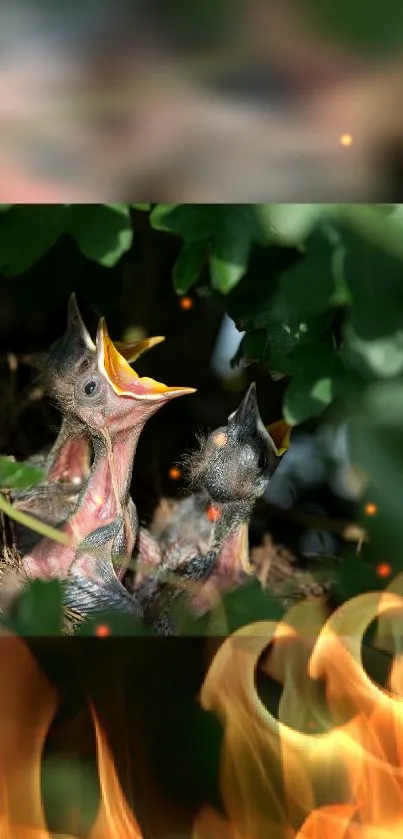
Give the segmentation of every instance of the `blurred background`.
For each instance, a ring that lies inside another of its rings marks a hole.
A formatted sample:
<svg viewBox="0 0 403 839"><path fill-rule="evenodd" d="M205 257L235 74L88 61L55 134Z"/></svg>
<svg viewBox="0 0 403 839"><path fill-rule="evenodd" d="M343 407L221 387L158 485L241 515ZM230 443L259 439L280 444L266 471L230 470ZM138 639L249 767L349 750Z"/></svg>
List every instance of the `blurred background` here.
<svg viewBox="0 0 403 839"><path fill-rule="evenodd" d="M0 10L0 177L2 201L126 200L133 195L153 201L265 201L305 201L396 200L401 191L403 162L402 74L403 10L398 0L350 3L313 0L196 0L191 5L178 0L167 5L163 0L106 0L64 4L18 0L3 0Z"/></svg>

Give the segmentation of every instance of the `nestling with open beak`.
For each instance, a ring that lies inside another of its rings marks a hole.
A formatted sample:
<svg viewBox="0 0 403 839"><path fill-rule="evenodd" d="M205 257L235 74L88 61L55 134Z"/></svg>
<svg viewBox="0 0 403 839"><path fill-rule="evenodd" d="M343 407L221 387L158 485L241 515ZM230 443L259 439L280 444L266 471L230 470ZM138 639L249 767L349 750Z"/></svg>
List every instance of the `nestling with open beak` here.
<svg viewBox="0 0 403 839"><path fill-rule="evenodd" d="M252 384L239 408L229 417L227 426L217 429L202 442L199 450L188 459L191 482L200 489L208 502L208 507L212 513L213 527L209 549L205 554L195 554L193 544L178 543L170 548L161 560L152 577L143 579L136 592L147 623L162 634L172 634L174 630L171 614L172 607L179 598L189 602L194 610L201 612L209 609L216 594L235 586L249 570L247 530L249 519L255 500L262 495L277 465L278 457L275 446L261 420L257 405L255 384ZM81 578L78 586L67 594L67 604L84 614L105 609L119 609L131 612L131 595L109 574L109 582L102 589ZM199 590L194 596L196 583Z"/></svg>
<svg viewBox="0 0 403 839"><path fill-rule="evenodd" d="M91 436L85 424L80 423L77 417L69 415L63 418L59 434L45 462L46 475L44 481L31 490L18 493L13 501L16 507L29 513L54 526L61 524L74 510L81 490L90 473L92 454ZM54 377L58 377L61 383L66 379L70 380L72 369L77 369L87 360L91 361L96 355L96 348L80 314L75 295L71 294L68 306L67 328L63 337L56 342L42 364L42 377L46 387L50 379L54 391ZM126 360L133 364L145 351L165 340L161 335L130 343L116 343L115 345ZM23 552L31 550L40 538L37 534L21 527L18 536L18 545Z"/></svg>
<svg viewBox="0 0 403 839"><path fill-rule="evenodd" d="M140 378L109 338L104 319L100 319L94 352L77 355L76 364L70 363L66 368L66 351L62 343L54 347L51 362L48 366L48 389L64 413L67 425L79 435L84 427L91 436L94 458L89 477L79 497L76 509L62 528L71 540L71 546L62 546L44 538L22 562L28 577L55 577L64 578L70 573L88 575L102 583L98 571L101 566L99 556L113 568L112 560L120 561L122 574L126 566L123 559L131 556L137 530L137 518L134 505L130 500L129 491L134 456L139 436L146 422L161 406L175 397L194 392L193 388L168 387L149 378Z"/></svg>

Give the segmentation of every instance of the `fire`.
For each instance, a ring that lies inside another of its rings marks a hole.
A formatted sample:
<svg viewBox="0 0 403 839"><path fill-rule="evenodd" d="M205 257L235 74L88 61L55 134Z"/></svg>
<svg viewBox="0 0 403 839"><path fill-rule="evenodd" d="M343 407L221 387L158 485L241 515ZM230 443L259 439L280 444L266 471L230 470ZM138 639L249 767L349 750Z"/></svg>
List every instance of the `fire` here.
<svg viewBox="0 0 403 839"><path fill-rule="evenodd" d="M217 652L208 672L200 696L203 707L218 715L225 729L221 771L221 787L226 818L206 809L196 819L194 839L388 839L403 837L403 659L398 648L403 610L403 577L393 582L386 592L364 594L346 603L329 617L320 602L308 601L294 606L281 623L258 622L243 628L227 639ZM379 687L366 673L361 658L362 641L367 628L378 618L378 646L392 646L395 656L389 674L388 689ZM282 686L277 719L261 700L256 688L256 674L259 668Z"/></svg>
<svg viewBox="0 0 403 839"><path fill-rule="evenodd" d="M221 776L223 815L206 806L198 813L192 839L392 839L403 835L403 574L395 578L385 592L371 592L352 599L329 616L324 600L308 601L295 605L281 622L259 621L240 629L224 641L212 661L200 693L201 706L220 717L224 730ZM40 670L24 641L9 634L0 635L0 837L6 839L51 839L44 812L41 791L42 754L46 736L58 706L58 695ZM97 746L97 766L100 784L100 805L88 839L142 839L140 827L122 792L108 743L93 706L91 710ZM381 657L390 652L387 687L381 687L367 674L362 662L362 644L365 632L377 620L372 652ZM265 703L258 692L257 672L264 680ZM78 839L70 824L62 839Z"/></svg>
<svg viewBox="0 0 403 839"><path fill-rule="evenodd" d="M52 839L47 827L42 803L41 786L41 770L42 752L47 733L58 706L57 693L40 670L28 648L22 640L4 632L0 638L0 836L5 839ZM101 793L101 800L96 820L89 835L89 839L142 839L140 828L123 795L105 735L101 729L94 709L91 707L97 746L97 759ZM70 834L64 833L58 839L76 839Z"/></svg>

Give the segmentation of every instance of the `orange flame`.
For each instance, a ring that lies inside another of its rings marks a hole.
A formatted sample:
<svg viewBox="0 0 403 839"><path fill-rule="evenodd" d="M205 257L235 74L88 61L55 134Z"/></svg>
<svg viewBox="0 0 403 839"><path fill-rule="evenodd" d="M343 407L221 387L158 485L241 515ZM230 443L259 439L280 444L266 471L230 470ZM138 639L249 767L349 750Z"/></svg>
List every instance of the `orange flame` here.
<svg viewBox="0 0 403 839"><path fill-rule="evenodd" d="M193 839L388 839L401 839L403 831L403 573L393 580L386 591L364 594L346 603L329 617L323 600L307 601L295 605L281 622L260 621L240 629L222 643L211 664L200 694L201 705L219 716L224 728L221 786L225 815L220 815L211 808L203 808L196 821ZM4 633L0 637L0 837L6 839L51 839L42 805L41 768L43 746L58 705L58 694L41 672L23 640ZM142 839L139 825L122 792L107 740L91 705L97 748L97 760L101 797L97 816L88 839ZM392 653L387 689L379 686L365 671L362 660L362 640L372 621L377 620L376 646ZM263 702L257 690L256 671L283 687L276 717ZM71 832L62 839L75 839Z"/></svg>
<svg viewBox="0 0 403 839"><path fill-rule="evenodd" d="M402 637L403 575L386 592L365 594L348 601L329 618L322 602L306 601L293 607L281 623L261 621L240 629L224 642L211 664L200 695L203 707L217 714L225 728L221 770L221 789L226 818L205 809L196 820L194 839L378 839L397 839L403 836L403 655L396 655ZM389 676L389 690L379 687L365 671L361 657L362 639L369 625L378 619L378 645L393 647L395 655ZM277 719L260 700L255 681L258 668L282 686Z"/></svg>
<svg viewBox="0 0 403 839"><path fill-rule="evenodd" d="M41 784L41 768L42 752L46 736L58 705L57 693L40 670L24 641L4 632L0 637L0 836L4 839L52 839L46 824L42 803ZM101 800L96 820L89 835L89 839L142 839L140 828L123 795L106 738L100 727L95 711L91 708L94 724L97 748L97 760L101 793ZM75 839L69 834L59 835L59 839Z"/></svg>

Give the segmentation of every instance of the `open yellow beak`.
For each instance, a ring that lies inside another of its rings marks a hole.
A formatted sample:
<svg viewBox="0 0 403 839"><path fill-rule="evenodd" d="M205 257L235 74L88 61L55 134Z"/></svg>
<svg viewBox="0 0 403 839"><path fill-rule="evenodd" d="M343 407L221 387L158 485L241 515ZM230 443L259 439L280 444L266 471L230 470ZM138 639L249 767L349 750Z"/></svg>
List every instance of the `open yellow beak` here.
<svg viewBox="0 0 403 839"><path fill-rule="evenodd" d="M266 427L271 437L277 450L278 457L280 456L288 450L290 445L290 435L292 427L282 419Z"/></svg>
<svg viewBox="0 0 403 839"><path fill-rule="evenodd" d="M98 326L96 342L99 369L101 373L107 380L117 395L130 397L141 400L156 400L164 398L171 398L195 392L195 388L169 387L148 377L140 377L130 366L126 357L118 350L109 337L104 317L101 318ZM144 345L143 352L154 344L149 344L150 340L155 343L156 339L148 339L148 345L144 346L147 341L137 343ZM137 350L136 358L142 353Z"/></svg>
<svg viewBox="0 0 403 839"><path fill-rule="evenodd" d="M153 347L161 343L165 340L165 336L156 336L128 343L120 342L115 342L115 347L118 351L129 363L133 363L144 353Z"/></svg>

